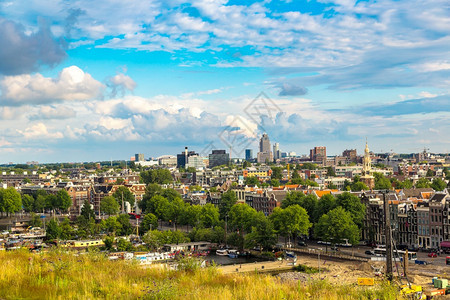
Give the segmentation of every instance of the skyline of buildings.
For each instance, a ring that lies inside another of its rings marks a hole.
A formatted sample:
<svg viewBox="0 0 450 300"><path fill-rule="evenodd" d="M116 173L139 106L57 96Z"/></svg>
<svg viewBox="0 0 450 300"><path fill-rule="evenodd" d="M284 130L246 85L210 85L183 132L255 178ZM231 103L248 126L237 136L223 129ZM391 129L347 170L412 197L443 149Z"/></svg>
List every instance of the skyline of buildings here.
<svg viewBox="0 0 450 300"><path fill-rule="evenodd" d="M187 145L199 153L213 141L217 149L230 149L223 137L230 136L253 143L238 150L253 148L256 156L258 139L263 132L285 152L306 153L316 146L326 146L328 155L338 154L349 148L363 152L366 136L374 152L417 153L425 147L436 153L450 153L450 92L448 87L450 27L441 25L450 22L450 7L439 2L427 3L418 0L354 1L183 1L156 1L135 3L132 10L127 2L118 2L112 7L106 2L93 6L86 0L74 1L13 0L0 2L0 32L5 33L0 61L0 163L35 161L46 162L114 160L127 158L135 153L143 153L147 158L178 152Z"/></svg>

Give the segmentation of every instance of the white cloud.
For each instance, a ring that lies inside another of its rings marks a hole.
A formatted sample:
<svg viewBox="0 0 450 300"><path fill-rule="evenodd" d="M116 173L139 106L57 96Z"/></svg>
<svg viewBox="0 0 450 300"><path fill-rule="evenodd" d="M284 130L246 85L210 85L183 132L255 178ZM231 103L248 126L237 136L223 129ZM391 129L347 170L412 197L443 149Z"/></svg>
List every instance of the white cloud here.
<svg viewBox="0 0 450 300"><path fill-rule="evenodd" d="M40 106L37 114L33 115L30 116L30 119L65 119L72 118L76 116L76 113L74 109L64 106Z"/></svg>
<svg viewBox="0 0 450 300"><path fill-rule="evenodd" d="M116 75L109 79L108 86L112 89L111 93L113 98L114 97L118 94L124 95L127 91L131 91L132 93L136 87L136 82L130 77L129 76L122 73L120 73Z"/></svg>
<svg viewBox="0 0 450 300"><path fill-rule="evenodd" d="M0 147L3 147L12 145L13 144L9 142L2 137L0 140Z"/></svg>
<svg viewBox="0 0 450 300"><path fill-rule="evenodd" d="M32 125L24 130L25 131L21 132L26 139L49 139L50 142L51 140L52 139L59 139L63 138L63 134L60 132L49 132L46 125L43 123L38 123L33 125Z"/></svg>
<svg viewBox="0 0 450 300"><path fill-rule="evenodd" d="M0 88L2 93L1 100L4 104L18 105L27 104L39 104L50 103L60 101L79 101L92 99L100 96L104 86L89 74L84 72L79 68L75 66L71 66L63 69L55 79L45 77L40 74L11 76L5 76L0 82Z"/></svg>

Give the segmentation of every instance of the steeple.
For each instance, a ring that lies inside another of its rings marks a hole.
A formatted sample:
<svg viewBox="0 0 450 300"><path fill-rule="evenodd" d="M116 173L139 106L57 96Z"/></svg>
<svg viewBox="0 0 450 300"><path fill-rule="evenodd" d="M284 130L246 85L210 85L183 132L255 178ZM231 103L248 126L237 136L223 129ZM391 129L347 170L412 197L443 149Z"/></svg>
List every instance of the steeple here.
<svg viewBox="0 0 450 300"><path fill-rule="evenodd" d="M367 138L366 140L366 144L364 153L362 174L361 178L361 181L365 183L370 189L374 188L374 177L370 174L372 173L371 166L371 162L370 153L367 141Z"/></svg>
<svg viewBox="0 0 450 300"><path fill-rule="evenodd" d="M364 152L363 166L363 170L362 175L370 175L371 173L371 162L370 153L367 141L366 139L365 154Z"/></svg>

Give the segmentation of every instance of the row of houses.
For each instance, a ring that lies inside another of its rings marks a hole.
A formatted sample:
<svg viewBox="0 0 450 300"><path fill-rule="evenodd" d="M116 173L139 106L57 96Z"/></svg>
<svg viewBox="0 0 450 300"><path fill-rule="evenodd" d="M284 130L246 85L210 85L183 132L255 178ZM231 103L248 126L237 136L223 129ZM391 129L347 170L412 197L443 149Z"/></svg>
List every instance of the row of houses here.
<svg viewBox="0 0 450 300"><path fill-rule="evenodd" d="M417 249L434 249L439 248L441 241L450 240L450 197L447 191L441 192L435 192L430 188L422 189L410 189L400 190L395 193L386 195L390 210L390 219L392 230L392 236L397 245ZM367 211L362 234L363 240L372 241L381 244L385 244L384 199L382 194L374 192L367 192L360 195L362 201L366 206Z"/></svg>
<svg viewBox="0 0 450 300"><path fill-rule="evenodd" d="M27 194L32 195L36 190L42 189L50 194L56 194L61 189L65 189L72 199L72 205L69 212L73 215L79 215L84 202L87 200L93 205L96 212L100 211L100 204L103 198L107 196L112 196L117 189L122 185L102 184L84 185L78 185L71 182L62 182L55 185L45 186L39 185L32 185L22 186L20 190L22 194ZM135 184L125 184L124 186L128 188L135 198L135 203L141 201L146 189L146 185L137 183ZM137 208L129 208L130 211Z"/></svg>
<svg viewBox="0 0 450 300"><path fill-rule="evenodd" d="M385 229L384 196L389 203L390 211L390 221L392 228L392 238L399 247L407 247L415 249L437 249L442 241L450 240L450 196L447 190L439 193L430 188L421 189L406 189L394 191L385 195L378 191L359 192L354 194L358 196L366 207L366 214L362 230L361 240L385 245ZM232 190L235 194L239 203L245 203L268 216L272 213L274 208L279 207L290 191L301 191L306 194L312 194L319 198L326 194L331 194L336 196L343 192L336 190L321 190L303 189L298 185L288 185L277 188L261 188L245 186L232 187ZM207 193L205 203L210 203L219 206L221 201L221 192Z"/></svg>

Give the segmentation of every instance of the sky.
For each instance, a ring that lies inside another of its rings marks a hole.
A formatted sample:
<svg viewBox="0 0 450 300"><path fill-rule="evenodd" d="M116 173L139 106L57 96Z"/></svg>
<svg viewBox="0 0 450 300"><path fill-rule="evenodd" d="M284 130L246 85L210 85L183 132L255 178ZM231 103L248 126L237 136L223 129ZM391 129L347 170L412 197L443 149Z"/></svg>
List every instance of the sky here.
<svg viewBox="0 0 450 300"><path fill-rule="evenodd" d="M186 1L125 0L93 1L79 0L0 0L0 163L47 162L74 162L128 159L136 153L144 153L146 158L183 152L185 146L205 156L213 149L231 149L233 157L243 157L246 147L257 151L258 137L267 132L272 143L278 142L282 151L306 154L315 146L326 146L328 155L340 154L344 149L355 149L362 154L367 139L370 149L376 152L414 153L426 148L435 153L448 153L450 148L450 5L449 0L389 0L377 1L333 0L280 0L276 1L210 0Z"/></svg>

